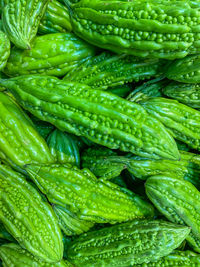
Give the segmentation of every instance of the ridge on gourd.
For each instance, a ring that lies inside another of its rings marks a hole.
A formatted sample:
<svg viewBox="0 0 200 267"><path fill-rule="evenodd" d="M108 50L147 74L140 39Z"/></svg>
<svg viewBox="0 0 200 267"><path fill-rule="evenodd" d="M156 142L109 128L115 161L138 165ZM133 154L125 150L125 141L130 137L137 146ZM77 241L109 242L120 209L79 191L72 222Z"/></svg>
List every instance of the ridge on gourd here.
<svg viewBox="0 0 200 267"><path fill-rule="evenodd" d="M115 151L105 148L101 147L95 148L97 147L91 147L91 148L84 150L84 151L81 156L82 163L82 167L84 168L88 168L95 176L100 177L102 178L100 179L111 179L117 177L126 167L126 163L128 162L120 162L120 160L112 161L111 160L111 159L115 158L120 158Z"/></svg>
<svg viewBox="0 0 200 267"><path fill-rule="evenodd" d="M169 97L177 100L182 103L191 107L194 108L200 109L200 85L199 83L191 84L175 82L172 82L164 88L162 89L163 94Z"/></svg>
<svg viewBox="0 0 200 267"><path fill-rule="evenodd" d="M119 266L133 266L139 264L157 260L162 257L170 253L181 244L184 239L188 236L190 229L186 227L163 221L153 220L155 221L147 220L135 220L130 222L117 225L116 226L106 227L97 231L94 231L83 234L72 242L67 252L68 258L71 262L80 267L84 266L91 267L110 267Z"/></svg>
<svg viewBox="0 0 200 267"><path fill-rule="evenodd" d="M191 228L191 232L187 238L186 238L189 244L196 252L200 252L200 225L199 221L200 215L200 192L189 182L182 179L178 179L173 176L165 175L163 176L153 176L148 179L145 185L146 193L148 197L159 211L169 220L173 222L188 226Z"/></svg>
<svg viewBox="0 0 200 267"><path fill-rule="evenodd" d="M10 55L10 42L7 36L4 32L0 30L0 71L4 69L6 65L8 59Z"/></svg>
<svg viewBox="0 0 200 267"><path fill-rule="evenodd" d="M36 189L27 182L24 176L14 171L5 165L0 165L0 219L6 229L17 241L21 246L40 259L50 263L56 262L62 260L63 250L62 235L55 215L50 205L44 199Z"/></svg>
<svg viewBox="0 0 200 267"><path fill-rule="evenodd" d="M182 59L178 59L174 61L170 64L169 65L166 71L166 77L169 79L174 80L179 82L188 83L200 83L200 54L196 54L198 55L191 55L186 57Z"/></svg>
<svg viewBox="0 0 200 267"><path fill-rule="evenodd" d="M200 265L200 255L191 251L181 251L175 250L170 254L161 258L157 261L153 262L149 262L147 265L146 263L137 265L137 267L161 267L165 266L166 267L170 266L172 267L176 266L185 267L199 267Z"/></svg>
<svg viewBox="0 0 200 267"><path fill-rule="evenodd" d="M153 97L155 98L150 98L146 100L141 101L140 103L149 114L157 119L164 124L174 138L181 141L185 143L190 147L194 149L200 150L200 123L199 125L200 117L200 111L197 110L180 103L176 100L159 97Z"/></svg>
<svg viewBox="0 0 200 267"><path fill-rule="evenodd" d="M2 16L3 28L9 39L14 44L19 48L24 49L30 49L32 40L36 36L40 21L43 15L48 4L49 0L16 0L6 1L6 0L2 2L4 4Z"/></svg>
<svg viewBox="0 0 200 267"><path fill-rule="evenodd" d="M61 206L57 205L53 205L53 209L58 219L58 221L60 228L61 228L65 235L70 236L79 235L87 231L94 226L94 222L92 222L80 219L76 214L70 211L70 209L64 208Z"/></svg>
<svg viewBox="0 0 200 267"><path fill-rule="evenodd" d="M6 242L10 241L15 242L15 240L12 236L6 229L2 222L0 222L0 239L3 239L8 241Z"/></svg>
<svg viewBox="0 0 200 267"><path fill-rule="evenodd" d="M76 166L80 169L80 155L78 146L76 142L73 137L69 134L65 132L65 133L57 129L56 129L48 136L47 140L47 144L49 147L51 153L55 159L55 162L62 164L65 163L69 163Z"/></svg>
<svg viewBox="0 0 200 267"><path fill-rule="evenodd" d="M8 89L16 98L19 104L38 118L51 123L59 129L79 136L83 136L96 143L112 149L117 149L134 153L142 156L154 158L164 158L179 159L180 156L175 142L173 138L159 121L148 114L142 106L128 101L115 95L99 90L95 90L86 85L64 81L50 76L29 75L25 76L21 76L5 80L0 79L0 85Z"/></svg>
<svg viewBox="0 0 200 267"><path fill-rule="evenodd" d="M24 167L30 177L41 191L41 192L45 194L50 202L57 205L68 208L81 219L98 223L113 223L127 221L136 218L152 217L154 214L154 207L145 201L140 197L128 190L123 189L116 185L109 182L104 182L97 179L89 170L85 169L81 170L74 166L67 164L59 165L57 164L39 165L30 164Z"/></svg>
<svg viewBox="0 0 200 267"><path fill-rule="evenodd" d="M4 267L24 267L22 266L29 267L68 267L72 266L69 262L62 260L60 262L56 263L48 263L40 260L36 257L35 257L30 253L26 250L21 247L17 244L9 243L11 244L7 244L0 246L0 258L2 259Z"/></svg>
<svg viewBox="0 0 200 267"><path fill-rule="evenodd" d="M128 95L126 99L129 101L134 102L139 102L143 100L147 99L150 97L161 97L162 95L162 89L170 82L160 77L146 82L141 85L140 85L133 89L133 91Z"/></svg>
<svg viewBox="0 0 200 267"><path fill-rule="evenodd" d="M173 1L173 7L171 1L159 0L147 0L143 1L139 0L131 1L114 1L82 0L77 3L70 6L70 12L73 31L80 37L94 45L119 53L124 53L142 57L153 57L169 59L183 58L188 54L198 52L199 48L200 32L199 28L200 20L199 1Z"/></svg>
<svg viewBox="0 0 200 267"><path fill-rule="evenodd" d="M60 32L70 32L72 29L69 13L67 7L58 1L54 0L52 0L49 2L43 17L42 18L39 26L38 31L40 34L44 34Z"/></svg>
<svg viewBox="0 0 200 267"><path fill-rule="evenodd" d="M82 83L90 86L96 89L106 90L107 88L125 84L126 83L135 81L137 82L141 80L149 79L162 73L163 60L155 59L145 59L131 56L123 54L119 55L113 54L109 52L104 52L99 55L90 58L86 61L79 65L76 71L72 70L64 77L64 80Z"/></svg>
<svg viewBox="0 0 200 267"><path fill-rule="evenodd" d="M33 162L38 162L42 163L53 162L54 160L45 141L38 133L34 128L34 126L32 122L29 118L12 98L8 95L0 92L0 150L0 160L4 161L17 169L21 171L24 165Z"/></svg>
<svg viewBox="0 0 200 267"><path fill-rule="evenodd" d="M11 48L11 53L4 72L7 75L11 77L16 76L27 74L31 74L50 75L59 77L64 75L72 69L74 72L74 68L89 57L95 54L95 48L85 42L77 37L72 33L53 33L55 34L50 34L38 36L33 40L31 50L22 50L16 47Z"/></svg>

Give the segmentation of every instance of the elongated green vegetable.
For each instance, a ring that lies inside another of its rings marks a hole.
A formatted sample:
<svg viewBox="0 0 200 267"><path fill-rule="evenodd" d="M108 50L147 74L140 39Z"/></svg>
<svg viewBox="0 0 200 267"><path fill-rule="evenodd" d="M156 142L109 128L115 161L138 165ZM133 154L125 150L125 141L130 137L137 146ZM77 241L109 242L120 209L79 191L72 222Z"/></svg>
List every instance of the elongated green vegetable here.
<svg viewBox="0 0 200 267"><path fill-rule="evenodd" d="M38 74L42 75L63 76L68 72L73 69L79 64L95 53L95 48L86 43L82 40L77 37L72 33L55 33L36 37L33 41L31 50L22 50L15 47L11 49L11 54L9 58L8 62L4 71L5 74L11 77L26 74Z"/></svg>
<svg viewBox="0 0 200 267"><path fill-rule="evenodd" d="M0 239L3 239L8 241L6 242L10 241L15 242L15 240L12 236L6 229L2 222L0 222Z"/></svg>
<svg viewBox="0 0 200 267"><path fill-rule="evenodd" d="M137 266L142 263L146 263L157 260L163 256L167 255L180 245L190 231L190 229L186 227L169 223L170 222L160 221L143 220L139 221L135 220L134 221L91 232L85 233L72 242L68 251L68 257L71 262L80 267L84 266L91 267L113 267L117 265L118 267L131 266Z"/></svg>
<svg viewBox="0 0 200 267"><path fill-rule="evenodd" d="M197 83L193 84L188 84L176 82L172 82L164 88L163 89L163 94L169 97L177 100L182 103L191 107L194 108L200 109L200 84Z"/></svg>
<svg viewBox="0 0 200 267"><path fill-rule="evenodd" d="M34 267L68 267L73 266L68 262L63 260L57 263L47 263L40 260L36 257L35 257L30 253L19 246L19 245L10 243L12 244L7 244L0 246L0 258L2 259L4 267Z"/></svg>
<svg viewBox="0 0 200 267"><path fill-rule="evenodd" d="M148 81L137 87L128 95L126 99L132 102L139 102L143 100L147 99L150 97L161 97L162 95L162 90L166 85L170 81L165 80L162 78L158 78L153 80Z"/></svg>
<svg viewBox="0 0 200 267"><path fill-rule="evenodd" d="M44 34L62 32L70 32L72 29L68 9L63 4L56 0L51 0L48 4L47 8L40 22L39 29L38 28L39 33Z"/></svg>
<svg viewBox="0 0 200 267"><path fill-rule="evenodd" d="M49 0L13 0L7 1L9 0L3 0L3 12L2 16L3 28L5 32L8 36L11 41L18 47L22 49L30 49L31 45L31 42L36 35L40 21L43 15L48 4Z"/></svg>
<svg viewBox="0 0 200 267"><path fill-rule="evenodd" d="M75 4L71 5L70 9L72 26L74 32L83 39L95 45L121 54L122 53L145 57L154 57L170 59L182 58L191 53L195 53L199 51L200 30L199 29L200 20L199 1L183 1L147 0L143 1L139 0L130 1L116 0L110 1L86 0L82 0Z"/></svg>
<svg viewBox="0 0 200 267"><path fill-rule="evenodd" d="M148 115L144 108L137 104L125 100L115 95L99 90L92 89L88 86L76 83L70 83L66 81L62 81L56 78L48 76L30 75L4 80L0 80L0 86L4 86L11 91L21 105L27 110L42 120L50 122L58 128L62 130L79 136L83 136L96 143L114 149L119 149L123 151L129 151L138 155L154 158L166 158L179 159L179 153L175 141L159 121Z"/></svg>
<svg viewBox="0 0 200 267"><path fill-rule="evenodd" d="M73 166L65 164L61 165L52 164L43 166L30 164L26 166L26 170L29 174L31 178L38 187L47 197L50 202L70 209L74 213L81 219L99 223L105 222L112 223L121 222L137 218L150 217L154 215L154 210L152 206L141 198L130 191L125 189L123 189L116 185L109 182L104 182L97 179L89 170L85 169L81 170Z"/></svg>
<svg viewBox="0 0 200 267"><path fill-rule="evenodd" d="M68 209L67 208L63 208L62 206L55 205L54 204L53 209L58 219L59 225L60 227L63 231L65 235L70 236L79 235L87 231L94 226L94 223L89 221L84 220L77 218L79 217Z"/></svg>
<svg viewBox="0 0 200 267"><path fill-rule="evenodd" d="M4 32L0 30L0 71L4 69L5 67L10 54L10 42L7 36Z"/></svg>
<svg viewBox="0 0 200 267"><path fill-rule="evenodd" d="M54 160L51 154L45 141L38 133L34 128L33 124L28 117L14 101L11 97L1 92L0 95L0 152L0 158L4 161L8 163L12 166L20 169L26 164L33 162L38 162L42 163L53 162Z"/></svg>
<svg viewBox="0 0 200 267"><path fill-rule="evenodd" d="M185 143L190 147L199 150L200 148L200 123L199 125L200 117L200 111L194 109L178 102L178 101L170 99L158 97L153 98L149 99L139 102L148 112L151 115L162 122L167 128L174 137L175 138Z"/></svg>
<svg viewBox="0 0 200 267"><path fill-rule="evenodd" d="M109 92L113 94L116 94L117 96L125 98L132 89L132 88L131 84L123 84L125 85L121 85L114 87L110 87L112 88L107 89L107 92Z"/></svg>
<svg viewBox="0 0 200 267"><path fill-rule="evenodd" d="M0 164L0 221L2 221L7 230L18 242L21 246L40 259L50 263L58 262L62 259L63 249L62 236L54 213L50 205L43 199L38 191L28 183L22 175L12 170L8 167Z"/></svg>
<svg viewBox="0 0 200 267"><path fill-rule="evenodd" d="M198 55L192 55L185 57L186 58L176 60L176 61L171 63L168 68L166 73L166 77L169 79L174 80L179 82L188 83L200 83L200 74L199 70L200 66L200 54L196 54Z"/></svg>
<svg viewBox="0 0 200 267"><path fill-rule="evenodd" d="M107 88L125 84L126 83L134 81L138 82L138 81L146 79L150 79L151 77L158 76L162 71L162 67L163 61L156 59L143 59L138 57L128 56L124 54L120 55L113 54L108 52L103 52L102 54L90 58L79 66L75 72L73 68L64 78L64 79L68 81L73 81L86 84L96 89L106 90Z"/></svg>
<svg viewBox="0 0 200 267"><path fill-rule="evenodd" d="M171 221L174 222L191 227L191 232L187 238L187 240L192 247L195 251L200 252L200 192L189 182L182 179L178 179L174 176L153 176L148 179L145 185L147 195L159 211Z"/></svg>
<svg viewBox="0 0 200 267"><path fill-rule="evenodd" d="M168 255L159 259L158 261L147 263L149 264L141 264L136 266L139 267L171 267L177 266L184 267L191 267L191 266L195 267L199 267L200 265L200 255L195 253L192 251L181 251L175 250L175 251Z"/></svg>

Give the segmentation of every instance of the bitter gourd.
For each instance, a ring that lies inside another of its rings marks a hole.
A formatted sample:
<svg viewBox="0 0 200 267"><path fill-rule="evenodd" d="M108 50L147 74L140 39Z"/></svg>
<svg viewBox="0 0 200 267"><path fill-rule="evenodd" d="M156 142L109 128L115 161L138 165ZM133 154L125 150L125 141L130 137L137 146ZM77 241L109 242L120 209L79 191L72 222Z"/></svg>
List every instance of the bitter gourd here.
<svg viewBox="0 0 200 267"><path fill-rule="evenodd" d="M139 264L154 261L168 254L178 247L187 236L190 231L189 228L163 221L140 220L142 221L133 220L134 221L117 225L115 226L104 228L97 231L90 232L83 234L74 241L71 244L68 250L68 257L71 262L80 267L84 266L91 267L133 266Z"/></svg>
<svg viewBox="0 0 200 267"><path fill-rule="evenodd" d="M8 0L10 1L4 0L3 3L3 11L2 16L3 28L5 32L8 36L11 41L19 48L24 49L31 49L31 42L36 35L39 25L41 19L43 15L48 4L49 0Z"/></svg>
<svg viewBox="0 0 200 267"><path fill-rule="evenodd" d="M0 150L0 158L4 161L12 165L12 167L21 168L26 164L33 162L47 163L48 162L54 162L54 160L45 141L38 133L34 128L33 124L28 117L14 101L11 97L1 92L0 93Z"/></svg>
<svg viewBox="0 0 200 267"><path fill-rule="evenodd" d="M38 28L39 33L44 34L62 32L70 32L72 29L68 10L63 4L56 0L51 0L48 4L47 8L40 22L39 29Z"/></svg>
<svg viewBox="0 0 200 267"><path fill-rule="evenodd" d="M0 222L0 239L3 239L8 241L6 242L10 241L15 242L15 240L12 236L6 229L2 222Z"/></svg>
<svg viewBox="0 0 200 267"><path fill-rule="evenodd" d="M161 176L153 176L148 179L145 185L147 195L152 202L159 211L171 221L191 227L191 232L187 238L186 238L190 245L195 251L200 252L200 225L199 221L200 217L200 192L189 182L181 179L173 178L176 176Z"/></svg>
<svg viewBox="0 0 200 267"><path fill-rule="evenodd" d="M5 226L7 231L16 239L21 246L37 257L38 257L47 262L53 263L62 260L63 249L62 236L57 221L56 217L50 205L44 201L39 192L26 181L23 175L13 171L8 167L0 164L0 219Z"/></svg>
<svg viewBox="0 0 200 267"><path fill-rule="evenodd" d="M61 130L56 129L49 135L47 139L47 143L50 149L50 151L54 158L57 159L54 161L61 164L65 163L69 163L76 166L80 168L80 155L78 146L76 142L73 137L72 138L70 134L59 131Z"/></svg>
<svg viewBox="0 0 200 267"><path fill-rule="evenodd" d="M72 69L74 70L75 67L87 58L95 54L95 48L81 40L72 33L56 33L36 37L33 41L31 50L22 50L15 47L11 49L11 54L7 63L4 73L11 77L26 74L38 74L42 75L63 76Z"/></svg>
<svg viewBox="0 0 200 267"><path fill-rule="evenodd" d="M158 97L162 96L162 90L166 85L168 82L168 81L161 78L159 78L152 80L148 81L137 87L128 95L126 99L132 102L139 102L143 100L147 99L150 97Z"/></svg>
<svg viewBox="0 0 200 267"><path fill-rule="evenodd" d="M137 265L137 267L172 267L176 266L185 267L199 267L200 265L200 255L195 253L192 251L181 251L175 250L175 251L168 255L159 259L158 261L152 262L151 262L147 264L146 263Z"/></svg>
<svg viewBox="0 0 200 267"><path fill-rule="evenodd" d="M177 100L182 103L191 107L194 108L200 109L200 84L196 83L195 84L191 84L175 82L172 82L164 88L163 89L163 94L169 97Z"/></svg>
<svg viewBox="0 0 200 267"><path fill-rule="evenodd" d="M170 132L173 137L185 143L190 147L195 149L200 150L200 123L199 125L200 117L200 111L194 109L178 102L176 100L159 97L154 97L156 98L152 98L145 100L141 101L140 103L146 110L149 114L153 116L165 125Z"/></svg>
<svg viewBox="0 0 200 267"><path fill-rule="evenodd" d="M53 209L58 219L59 225L60 227L63 231L65 235L70 236L79 235L87 231L94 226L94 223L92 222L80 219L78 217L75 213L72 212L68 209L65 207L66 208L61 207L63 206L53 205Z"/></svg>
<svg viewBox="0 0 200 267"><path fill-rule="evenodd" d="M128 56L124 54L120 55L113 54L108 52L104 52L101 54L90 58L82 64L74 72L74 69L65 76L64 80L82 83L90 86L96 89L106 90L108 87L112 87L125 84L125 83L147 79L148 79L157 75L162 72L162 61L155 59L143 59L138 57Z"/></svg>
<svg viewBox="0 0 200 267"><path fill-rule="evenodd" d="M176 144L174 140L162 124L147 113L142 106L128 101L110 93L99 90L95 90L86 85L64 81L58 79L54 77L35 75L29 75L25 76L21 76L5 80L0 79L0 86L4 86L11 91L21 105L27 110L42 120L50 122L59 129L79 136L83 136L96 143L114 149L119 149L123 151L128 151L143 156L154 158L165 158L178 159L180 156Z"/></svg>
<svg viewBox="0 0 200 267"><path fill-rule="evenodd" d="M89 170L85 169L80 170L77 167L66 164L60 165L53 164L47 165L37 165L31 164L26 166L26 170L29 174L30 177L38 187L47 197L50 202L70 209L74 213L81 219L86 219L84 220L100 223L104 222L112 223L121 222L140 217L141 218L154 216L154 209L150 204L130 191L124 192L124 190L118 186L109 182L108 183L98 180Z"/></svg>
<svg viewBox="0 0 200 267"><path fill-rule="evenodd" d="M199 72L200 66L200 54L196 54L198 55L191 55L186 57L182 59L176 59L178 60L172 62L168 67L167 71L166 72L166 77L169 79L174 80L179 82L188 83L200 83L200 70Z"/></svg>
<svg viewBox="0 0 200 267"><path fill-rule="evenodd" d="M0 258L2 259L4 267L53 267L72 267L72 265L68 262L64 260L61 261L57 263L50 263L44 262L35 257L30 253L26 250L25 250L18 245L17 244L9 243L11 244L7 244L0 246Z"/></svg>
<svg viewBox="0 0 200 267"><path fill-rule="evenodd" d="M6 65L8 59L10 54L10 42L7 36L4 32L0 30L0 71L3 70Z"/></svg>
<svg viewBox="0 0 200 267"><path fill-rule="evenodd" d="M111 92L110 93L118 95L120 97L121 97L125 98L132 89L132 86L129 84L123 84L125 85L121 85L114 87L112 87L107 90L107 92Z"/></svg>
<svg viewBox="0 0 200 267"><path fill-rule="evenodd" d="M97 46L119 53L124 53L144 57L154 57L170 59L183 58L188 54L198 52L199 48L200 32L199 28L200 20L199 1L177 1L153 0L147 0L143 1L139 0L131 1L114 1L82 0L75 4L72 4L70 8L72 27L74 32L83 39Z"/></svg>
<svg viewBox="0 0 200 267"><path fill-rule="evenodd" d="M103 179L109 179L117 177L122 171L122 170L126 168L126 164L124 162L120 162L120 160L116 161L117 162L110 160L114 157L115 158L117 157L117 153L109 149L105 148L97 148L93 147L84 151L81 156L82 163L82 167L84 168L88 168L95 176L100 177Z"/></svg>

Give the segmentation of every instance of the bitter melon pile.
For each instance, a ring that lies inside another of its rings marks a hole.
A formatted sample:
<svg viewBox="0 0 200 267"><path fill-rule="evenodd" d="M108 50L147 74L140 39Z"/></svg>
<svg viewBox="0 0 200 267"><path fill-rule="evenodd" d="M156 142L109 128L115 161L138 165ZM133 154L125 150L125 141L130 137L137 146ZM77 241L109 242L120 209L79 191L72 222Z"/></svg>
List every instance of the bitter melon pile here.
<svg viewBox="0 0 200 267"><path fill-rule="evenodd" d="M7 267L172 267L200 267L200 0L0 0L0 266Z"/></svg>

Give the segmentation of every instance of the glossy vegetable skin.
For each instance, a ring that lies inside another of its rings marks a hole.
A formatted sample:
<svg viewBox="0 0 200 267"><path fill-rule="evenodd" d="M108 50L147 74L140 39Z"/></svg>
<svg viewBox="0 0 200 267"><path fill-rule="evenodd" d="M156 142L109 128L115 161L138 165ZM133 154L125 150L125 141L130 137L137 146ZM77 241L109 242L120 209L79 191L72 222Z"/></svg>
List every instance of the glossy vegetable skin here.
<svg viewBox="0 0 200 267"><path fill-rule="evenodd" d="M70 83L66 81L62 81L56 78L48 76L32 75L27 75L5 80L0 80L0 85L11 91L21 105L27 110L42 120L47 121L51 123L61 130L69 132L79 136L83 136L96 143L114 149L119 149L123 151L128 151L143 156L154 158L160 158L179 159L180 156L174 140L162 124L151 116L149 116L142 106L135 103L132 103L117 96L100 90L94 90L88 86L77 83Z"/></svg>

